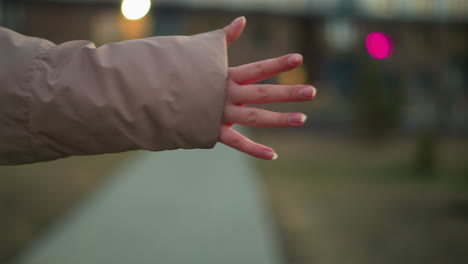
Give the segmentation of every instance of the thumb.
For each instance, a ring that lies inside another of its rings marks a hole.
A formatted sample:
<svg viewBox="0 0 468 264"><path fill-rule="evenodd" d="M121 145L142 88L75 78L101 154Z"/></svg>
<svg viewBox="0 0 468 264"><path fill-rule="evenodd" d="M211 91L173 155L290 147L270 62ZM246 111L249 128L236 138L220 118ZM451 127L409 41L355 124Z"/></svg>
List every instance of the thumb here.
<svg viewBox="0 0 468 264"><path fill-rule="evenodd" d="M246 24L246 20L244 16L237 18L231 22L228 26L224 27L224 31L226 34L226 38L227 44L228 46L240 36Z"/></svg>

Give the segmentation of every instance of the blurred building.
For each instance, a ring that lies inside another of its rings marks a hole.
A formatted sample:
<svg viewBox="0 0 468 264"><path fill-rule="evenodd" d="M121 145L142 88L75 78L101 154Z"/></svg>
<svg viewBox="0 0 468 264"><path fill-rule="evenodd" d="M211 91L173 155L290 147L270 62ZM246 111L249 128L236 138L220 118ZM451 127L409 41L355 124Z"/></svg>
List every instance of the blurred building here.
<svg viewBox="0 0 468 264"><path fill-rule="evenodd" d="M236 16L245 14L250 22L245 34L230 51L230 64L234 65L276 56L289 52L299 52L305 55L305 64L301 69L281 76L277 81L283 83L298 83L309 82L319 87L321 100L305 111L315 120L314 129L318 129L346 130L369 101L380 100L383 105L388 103L389 115L401 130L408 132L418 131L423 127L440 127L446 134L468 134L468 79L468 2L464 0L180 0L154 0L151 14L138 22L126 21L119 12L119 0L2 0L1 9L1 24L27 34L47 38L58 43L74 39L91 39L99 45L108 42L153 35L191 34L212 30L223 26ZM389 59L380 61L374 60L367 54L365 43L367 34L374 31L385 32L394 42L394 53ZM355 99L360 90L365 96ZM392 100L385 99L387 94L392 96ZM375 89L380 89L378 94L372 94ZM371 96L381 96L377 100Z"/></svg>

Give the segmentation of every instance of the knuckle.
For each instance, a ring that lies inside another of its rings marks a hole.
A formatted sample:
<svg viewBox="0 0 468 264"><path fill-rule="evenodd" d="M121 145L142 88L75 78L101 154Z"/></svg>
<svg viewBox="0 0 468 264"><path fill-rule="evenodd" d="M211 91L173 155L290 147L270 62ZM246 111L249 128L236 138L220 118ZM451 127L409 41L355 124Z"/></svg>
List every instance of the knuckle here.
<svg viewBox="0 0 468 264"><path fill-rule="evenodd" d="M240 139L236 138L234 139L232 139L231 146L236 149L241 149L242 147L242 141Z"/></svg>
<svg viewBox="0 0 468 264"><path fill-rule="evenodd" d="M252 126L257 126L258 116L258 111L254 110L252 110L248 113L247 120L248 124Z"/></svg>
<svg viewBox="0 0 468 264"><path fill-rule="evenodd" d="M238 102L240 98L238 92L235 92L238 90L238 86L234 83L233 82L229 82L227 86L226 93L226 101L233 102Z"/></svg>
<svg viewBox="0 0 468 264"><path fill-rule="evenodd" d="M263 64L262 63L258 63L256 66L256 70L257 74L261 75L265 75L266 74L266 70Z"/></svg>
<svg viewBox="0 0 468 264"><path fill-rule="evenodd" d="M257 90L258 96L259 96L259 100L263 101L267 101L269 98L269 94L267 88L263 86L259 86Z"/></svg>
<svg viewBox="0 0 468 264"><path fill-rule="evenodd" d="M300 99L299 89L295 88L290 88L288 92L289 97L292 98L296 98Z"/></svg>

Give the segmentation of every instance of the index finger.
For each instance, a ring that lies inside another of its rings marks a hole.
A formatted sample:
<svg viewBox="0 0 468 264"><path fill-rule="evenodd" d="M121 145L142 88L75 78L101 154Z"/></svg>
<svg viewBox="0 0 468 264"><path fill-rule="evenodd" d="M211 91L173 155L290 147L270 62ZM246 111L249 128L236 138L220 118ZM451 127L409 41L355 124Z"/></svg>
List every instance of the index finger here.
<svg viewBox="0 0 468 264"><path fill-rule="evenodd" d="M278 74L284 72L291 70L301 65L303 60L302 55L298 54L291 54L280 57L261 61L239 66L230 68L229 73L229 78L235 82L239 84L249 84L257 82L268 78Z"/></svg>

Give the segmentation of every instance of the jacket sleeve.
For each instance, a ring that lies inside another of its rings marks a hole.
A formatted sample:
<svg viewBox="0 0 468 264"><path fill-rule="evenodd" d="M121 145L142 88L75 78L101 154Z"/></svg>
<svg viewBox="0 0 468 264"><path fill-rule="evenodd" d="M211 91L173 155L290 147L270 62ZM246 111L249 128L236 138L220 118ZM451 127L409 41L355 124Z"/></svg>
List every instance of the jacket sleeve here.
<svg viewBox="0 0 468 264"><path fill-rule="evenodd" d="M140 149L156 151L183 148L212 148L218 140L225 97L227 70L226 45L224 31L219 30L192 36L155 37L107 44L98 48L90 41L72 41L57 45L43 39L28 37L0 27L0 165L12 165L51 160L74 155L98 154Z"/></svg>

